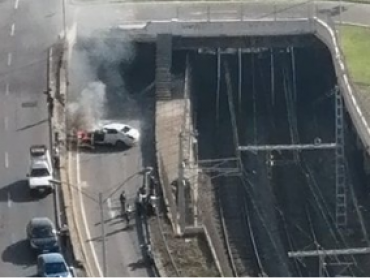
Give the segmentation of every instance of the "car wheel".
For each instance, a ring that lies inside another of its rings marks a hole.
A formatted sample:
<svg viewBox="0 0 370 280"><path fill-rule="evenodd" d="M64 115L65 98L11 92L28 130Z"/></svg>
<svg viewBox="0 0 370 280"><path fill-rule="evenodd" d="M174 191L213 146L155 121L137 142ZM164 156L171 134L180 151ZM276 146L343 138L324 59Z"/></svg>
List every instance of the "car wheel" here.
<svg viewBox="0 0 370 280"><path fill-rule="evenodd" d="M126 145L125 144L123 141L117 141L116 143L116 147L120 149L125 148Z"/></svg>
<svg viewBox="0 0 370 280"><path fill-rule="evenodd" d="M54 188L53 187L49 187L46 192L48 194L52 194L54 192Z"/></svg>

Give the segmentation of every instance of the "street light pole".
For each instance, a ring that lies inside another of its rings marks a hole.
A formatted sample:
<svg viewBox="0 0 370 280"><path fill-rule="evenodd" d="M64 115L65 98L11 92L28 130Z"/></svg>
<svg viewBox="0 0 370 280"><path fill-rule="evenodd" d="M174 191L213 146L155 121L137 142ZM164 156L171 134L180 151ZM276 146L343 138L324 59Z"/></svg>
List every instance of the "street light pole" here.
<svg viewBox="0 0 370 280"><path fill-rule="evenodd" d="M63 36L65 40L66 36L66 5L65 0L61 0L62 2L62 11L63 27L63 34L64 32Z"/></svg>
<svg viewBox="0 0 370 280"><path fill-rule="evenodd" d="M60 186L63 184L67 184L67 185L77 189L81 193L87 197L94 202L99 204L100 217L101 229L102 247L103 277L107 277L108 270L107 261L106 237L104 217L104 204L106 200L103 198L104 193L99 191L98 196L98 201L95 196L90 195L86 192L83 191L79 188L67 182L63 182L52 178L49 182ZM116 193L119 189L123 187L123 185L140 173L148 177L150 173L154 170L150 167L147 167L141 171L136 173L128 178L121 184L112 191L110 190L109 198ZM145 179L148 183L149 178Z"/></svg>
<svg viewBox="0 0 370 280"><path fill-rule="evenodd" d="M105 227L104 218L103 199L103 193L101 192L99 192L99 206L100 212L101 226L102 244L103 270L103 277L106 277L107 275L107 270L106 245L106 240Z"/></svg>

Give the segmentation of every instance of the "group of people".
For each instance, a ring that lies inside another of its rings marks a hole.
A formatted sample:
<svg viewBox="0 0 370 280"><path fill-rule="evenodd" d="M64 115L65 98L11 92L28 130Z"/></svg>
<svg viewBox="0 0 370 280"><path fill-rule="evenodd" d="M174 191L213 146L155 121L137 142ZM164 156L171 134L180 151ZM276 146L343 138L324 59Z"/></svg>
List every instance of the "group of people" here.
<svg viewBox="0 0 370 280"><path fill-rule="evenodd" d="M146 186L144 185L140 187L137 193L137 197L135 202L135 206L138 216L141 217L144 213L147 216L151 216L155 214L155 207L153 197L155 197L155 187L157 182L154 176L150 176L149 179L148 190L146 190ZM121 206L122 216L128 226L130 222L131 214L134 210L127 202L126 194L123 190L119 198Z"/></svg>

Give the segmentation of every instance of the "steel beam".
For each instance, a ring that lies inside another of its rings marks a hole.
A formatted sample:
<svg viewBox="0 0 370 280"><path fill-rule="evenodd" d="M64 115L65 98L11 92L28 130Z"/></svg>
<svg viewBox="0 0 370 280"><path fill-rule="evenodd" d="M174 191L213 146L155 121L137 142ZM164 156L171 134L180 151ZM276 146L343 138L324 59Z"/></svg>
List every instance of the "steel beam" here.
<svg viewBox="0 0 370 280"><path fill-rule="evenodd" d="M230 173L234 172L236 173L240 172L240 169L238 168L219 168L215 167L217 168L212 167L206 168L208 167L204 168L200 167L199 169L204 172L221 172Z"/></svg>
<svg viewBox="0 0 370 280"><path fill-rule="evenodd" d="M198 160L199 165L200 164L213 163L213 164L218 163L223 163L229 161L235 161L239 160L235 157L230 157L232 158L224 158L216 159L202 160Z"/></svg>
<svg viewBox="0 0 370 280"><path fill-rule="evenodd" d="M257 145L239 146L238 149L240 151L263 151L282 150L289 150L293 151L298 150L311 150L334 149L338 146L337 145L336 143L324 143L320 144L307 144L287 145Z"/></svg>
<svg viewBox="0 0 370 280"><path fill-rule="evenodd" d="M329 256L348 255L369 254L370 252L370 247L364 247L360 248L353 248L343 249L323 250L302 251L292 251L288 252L288 257L293 258L315 257L322 256Z"/></svg>

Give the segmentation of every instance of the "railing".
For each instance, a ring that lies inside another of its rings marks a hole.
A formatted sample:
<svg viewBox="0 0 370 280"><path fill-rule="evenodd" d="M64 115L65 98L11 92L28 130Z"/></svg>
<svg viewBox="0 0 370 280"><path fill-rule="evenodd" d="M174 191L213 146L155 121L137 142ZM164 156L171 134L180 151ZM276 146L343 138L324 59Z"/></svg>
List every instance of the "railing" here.
<svg viewBox="0 0 370 280"><path fill-rule="evenodd" d="M130 21L130 25L135 27L135 23L141 22L158 21L194 21L201 22L224 21L241 21L295 19L307 19L315 17L324 18L330 16L335 16L339 15L341 10L338 5L329 8L322 6L313 0L303 1L305 0L294 0L290 1L246 1L234 2L224 1L209 3L193 1L195 2L173 2L169 1L166 5L166 13L152 13L150 17L146 16L141 19L138 16L136 21Z"/></svg>

